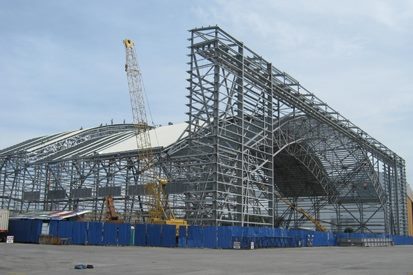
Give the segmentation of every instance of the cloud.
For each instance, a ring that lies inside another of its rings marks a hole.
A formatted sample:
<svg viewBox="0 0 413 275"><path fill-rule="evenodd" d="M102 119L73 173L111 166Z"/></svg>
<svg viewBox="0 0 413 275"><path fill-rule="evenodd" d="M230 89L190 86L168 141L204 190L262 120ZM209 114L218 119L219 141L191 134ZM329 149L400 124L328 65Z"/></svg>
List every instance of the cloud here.
<svg viewBox="0 0 413 275"><path fill-rule="evenodd" d="M319 0L280 1L268 0L246 1L234 0L190 1L122 1L122 5L109 1L43 1L37 4L16 0L1 5L0 14L0 34L4 43L0 43L0 97L4 103L0 109L0 148L26 138L84 127L92 127L113 119L117 122L130 121L131 117L126 77L123 69L125 56L121 40L127 36L137 41L139 58L149 102L155 123L177 122L185 120L187 53L187 30L202 25L219 25L279 68L289 73L314 93L379 140L413 162L413 152L406 137L413 136L408 126L412 119L412 95L409 81L412 70L412 43L413 1L396 0L336 1Z"/></svg>
<svg viewBox="0 0 413 275"><path fill-rule="evenodd" d="M0 110L1 119L0 126L0 148L31 137L86 127L91 127L108 122L113 118L115 122L132 121L126 75L124 71L125 54L121 39L128 37L137 41L139 59L144 75L144 80L155 123L179 122L185 119L186 87L186 29L186 16L176 17L176 12L183 11L184 4L165 5L161 3L151 3L127 1L122 5L108 1L91 1L84 3L69 0L64 2L44 1L40 4L30 4L17 0L12 3L3 4L0 10L0 35L5 43L0 43L0 96L5 103ZM21 136L17 140L9 136Z"/></svg>
<svg viewBox="0 0 413 275"><path fill-rule="evenodd" d="M215 23L228 27L239 37L260 37L260 44L269 44L276 50L285 50L294 51L306 48L306 53L318 50L326 54L350 54L364 48L365 37L377 34L368 32L379 30L383 36L383 31L395 31L406 34L411 30L413 14L412 1L378 1L374 0L362 1L351 0L347 1L329 1L325 0L307 1L281 1L261 0L248 2L236 0L216 0L210 5L199 5L193 9L194 14L207 24ZM333 48L333 53L329 50Z"/></svg>
<svg viewBox="0 0 413 275"><path fill-rule="evenodd" d="M309 5L307 1L297 4L296 2L272 1L261 1L243 2L231 0L227 1L215 1L215 4L207 7L199 7L194 9L194 13L206 22L214 22L222 26L238 37L243 37L247 38L251 41L256 41L260 46L265 45L264 48L270 48L275 52L282 54L289 52L294 54L311 55L327 55L331 56L350 55L363 49L363 38L359 35L348 34L341 32L336 32L328 22L333 19L330 14L325 15L324 10L319 8L323 3L313 5ZM325 16L321 19L316 17Z"/></svg>
<svg viewBox="0 0 413 275"><path fill-rule="evenodd" d="M307 1L259 1L215 0L212 5L194 7L193 12L205 24L217 24L282 70L286 71L298 80L308 89L374 137L407 159L408 171L413 171L413 147L412 142L413 128L408 126L413 119L413 97L410 80L410 76L413 69L411 47L413 40L411 33L413 18L413 1L378 1L374 0L360 1L329 1L325 0ZM409 181L413 183L413 173L408 173Z"/></svg>

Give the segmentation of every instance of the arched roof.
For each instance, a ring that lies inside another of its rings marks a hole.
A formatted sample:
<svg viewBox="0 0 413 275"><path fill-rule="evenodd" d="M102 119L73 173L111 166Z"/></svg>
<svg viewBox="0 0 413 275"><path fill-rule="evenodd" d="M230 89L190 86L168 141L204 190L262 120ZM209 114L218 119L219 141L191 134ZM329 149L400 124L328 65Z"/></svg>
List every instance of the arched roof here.
<svg viewBox="0 0 413 275"><path fill-rule="evenodd" d="M0 151L0 157L11 156L26 156L31 162L38 161L57 161L66 159L87 157L97 155L118 154L124 152L136 151L138 149L135 133L135 128L133 124L116 124L114 125L108 125L91 128L65 132L34 138L6 148ZM155 127L149 131L152 148L165 148L176 142L180 138L185 136L186 123L179 123L177 124ZM142 149L148 148L138 148Z"/></svg>

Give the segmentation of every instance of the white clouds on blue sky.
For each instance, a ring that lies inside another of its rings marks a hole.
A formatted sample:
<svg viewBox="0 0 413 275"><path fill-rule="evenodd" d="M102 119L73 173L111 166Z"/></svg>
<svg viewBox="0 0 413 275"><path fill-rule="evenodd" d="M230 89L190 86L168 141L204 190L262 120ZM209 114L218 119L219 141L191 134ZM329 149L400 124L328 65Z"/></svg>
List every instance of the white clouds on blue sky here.
<svg viewBox="0 0 413 275"><path fill-rule="evenodd" d="M135 39L154 121L163 124L169 121L179 122L185 120L187 52L187 30L194 27L217 24L281 69L288 72L305 86L366 131L405 158L408 163L408 177L413 182L413 110L413 97L411 79L413 68L413 54L411 50L413 43L413 1L396 0L392 1L369 0L363 1L329 1L325 0L305 1L258 0L254 1L227 0L213 1L57 1L50 0L35 1L14 0L0 2L0 95L1 101L0 148L34 136L107 123L112 119L116 122L131 119L124 64L123 37Z"/></svg>

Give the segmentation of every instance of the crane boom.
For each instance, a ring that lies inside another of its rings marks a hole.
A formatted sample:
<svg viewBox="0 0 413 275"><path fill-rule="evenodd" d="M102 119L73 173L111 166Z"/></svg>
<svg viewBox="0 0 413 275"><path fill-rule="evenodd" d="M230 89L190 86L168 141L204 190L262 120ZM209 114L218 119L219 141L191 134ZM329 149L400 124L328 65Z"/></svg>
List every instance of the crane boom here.
<svg viewBox="0 0 413 275"><path fill-rule="evenodd" d="M135 126L135 135L137 144L137 148L139 151L139 158L143 163L143 167L140 168L148 181L145 186L146 192L149 196L147 201L149 218L150 222L157 220L162 220L164 217L164 212L163 208L164 202L161 195L160 197L155 191L159 188L149 188L148 186L159 185L154 169L152 165L154 156L151 147L151 142L148 122L144 97L144 89L142 76L137 59L134 42L128 38L123 40L126 52L126 59L125 70L127 75L130 99L133 116L133 122Z"/></svg>
<svg viewBox="0 0 413 275"><path fill-rule="evenodd" d="M302 208L297 206L289 200L281 195L278 191L275 191L277 197L282 201L291 209L296 211L301 214L308 220L314 224L317 231L327 232L327 228L318 220Z"/></svg>
<svg viewBox="0 0 413 275"><path fill-rule="evenodd" d="M175 225L178 236L180 226L187 226L187 221L182 219L176 219L172 211L168 207L168 197L165 190L165 186L169 180L158 177L153 166L154 160L154 155L152 149L149 131L151 127L148 124L147 116L144 97L144 88L141 71L139 67L135 50L135 46L133 41L129 39L123 40L126 51L126 60L125 69L128 81L129 91L135 129L135 133L140 160L144 162L144 166L140 169L146 174L150 181L145 184L145 191L148 198L148 211L150 223L157 223Z"/></svg>
<svg viewBox="0 0 413 275"><path fill-rule="evenodd" d="M123 42L126 50L126 60L125 69L127 76L133 120L135 127L138 149L143 149L140 158L145 162L146 166L150 166L150 162L152 161L153 155L151 151L151 140L148 132L149 128L144 97L144 89L142 76L137 59L133 41L129 39L125 39Z"/></svg>

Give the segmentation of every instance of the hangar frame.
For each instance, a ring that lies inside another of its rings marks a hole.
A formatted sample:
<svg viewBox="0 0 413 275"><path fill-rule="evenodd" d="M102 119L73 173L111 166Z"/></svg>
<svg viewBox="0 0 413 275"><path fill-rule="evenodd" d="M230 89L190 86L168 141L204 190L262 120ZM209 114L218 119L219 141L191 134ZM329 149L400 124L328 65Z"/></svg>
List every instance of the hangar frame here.
<svg viewBox="0 0 413 275"><path fill-rule="evenodd" d="M404 160L307 90L295 79L277 68L217 26L191 30L188 78L188 121L174 130L174 139L154 148L157 170L171 181L168 188L170 206L177 216L187 219L191 224L218 225L304 227L314 226L298 208L303 209L331 230L342 231L350 227L357 232L383 232L403 235L407 234L406 191L406 173ZM114 198L116 206L126 221L144 222L147 214L147 198L143 186L147 180L139 155L145 148L138 149L129 145L134 136L133 125L123 124L97 127L30 140L0 151L0 206L18 211L37 210L93 210L92 220L102 220L104 208L103 196L111 194ZM162 127L150 131L162 131ZM118 144L129 144L125 148Z"/></svg>
<svg viewBox="0 0 413 275"><path fill-rule="evenodd" d="M194 172L193 184L199 192L190 194L195 198L185 203L191 203L192 213L187 213L194 223L203 223L276 226L279 218L285 219L285 214L280 216L278 198L286 198L295 206L299 203L316 217L320 217L320 210L335 211L335 226L343 225L341 219L344 211L350 223L358 231L382 231L406 235L406 187L405 164L403 159L355 125L302 86L296 79L276 68L242 43L218 27L191 29L190 48L188 134L189 147L196 153L189 162L189 170ZM293 221L298 227L304 216L290 214L287 223ZM287 207L283 213L287 213L294 208ZM292 166L285 165L289 160Z"/></svg>

